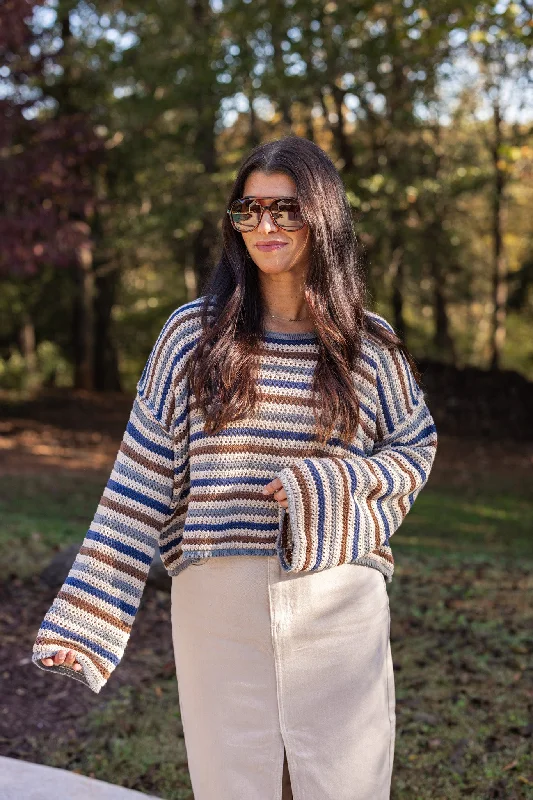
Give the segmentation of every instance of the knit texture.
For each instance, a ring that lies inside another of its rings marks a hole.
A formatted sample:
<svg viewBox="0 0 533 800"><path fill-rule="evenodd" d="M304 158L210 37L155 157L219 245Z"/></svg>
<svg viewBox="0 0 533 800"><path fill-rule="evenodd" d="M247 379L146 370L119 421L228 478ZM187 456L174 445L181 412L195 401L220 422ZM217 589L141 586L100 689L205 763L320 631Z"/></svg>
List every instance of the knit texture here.
<svg viewBox="0 0 533 800"><path fill-rule="evenodd" d="M360 419L357 435L349 447L333 434L322 448L316 442L310 386L319 351L316 333L265 333L262 340L258 383L262 398L252 417L230 423L216 435L203 433L205 419L189 390L187 366L201 332L200 311L203 297L179 307L166 321L142 372L126 429L110 476L89 529L69 573L41 624L33 649L33 662L42 669L65 674L99 692L123 656L156 546L171 577L206 557L230 555L277 555L285 572L313 572L346 563L363 564L381 571L390 583L395 565L389 542L427 481L436 452L437 432L422 391L416 384L406 359L396 348L386 350L364 336L361 356L353 375L360 404ZM83 672L62 666L45 667L39 659L55 654L61 648L74 650ZM260 490L277 475L288 497L288 510ZM392 330L383 317L372 315L380 324Z"/></svg>

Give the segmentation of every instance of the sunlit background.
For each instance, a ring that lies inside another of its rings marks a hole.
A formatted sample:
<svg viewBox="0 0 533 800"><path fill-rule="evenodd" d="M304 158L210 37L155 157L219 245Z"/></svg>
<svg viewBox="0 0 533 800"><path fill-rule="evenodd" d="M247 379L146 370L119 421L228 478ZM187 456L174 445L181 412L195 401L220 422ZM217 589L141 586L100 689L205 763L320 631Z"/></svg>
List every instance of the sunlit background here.
<svg viewBox="0 0 533 800"><path fill-rule="evenodd" d="M12 688L0 701L0 752L9 757L50 764L167 798L191 798L173 667L166 591L149 587L124 662L99 698L84 687L37 670L28 663L33 638L57 588L38 577L53 557L83 538L109 474L143 364L168 314L199 295L220 250L220 226L235 170L253 145L291 132L312 139L332 157L344 181L367 262L368 304L391 321L418 360L439 433L439 449L431 479L392 542L397 570L390 588L392 648L396 673L398 733L392 798L433 800L533 798L531 630L533 411L533 5L531 1L486 3L473 0L326 2L322 0L104 0L100 2L7 0L0 6L0 480L0 561L7 611L0 619L3 676Z"/></svg>

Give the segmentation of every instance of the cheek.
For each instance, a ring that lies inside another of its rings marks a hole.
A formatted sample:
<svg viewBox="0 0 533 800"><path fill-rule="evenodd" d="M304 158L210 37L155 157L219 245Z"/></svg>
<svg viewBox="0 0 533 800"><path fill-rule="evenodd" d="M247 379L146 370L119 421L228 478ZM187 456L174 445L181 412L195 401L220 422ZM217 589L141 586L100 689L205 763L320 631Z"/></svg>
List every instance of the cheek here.
<svg viewBox="0 0 533 800"><path fill-rule="evenodd" d="M295 238L297 242L297 246L300 247L304 245L308 239L309 232L308 231L307 227L305 227L297 233Z"/></svg>

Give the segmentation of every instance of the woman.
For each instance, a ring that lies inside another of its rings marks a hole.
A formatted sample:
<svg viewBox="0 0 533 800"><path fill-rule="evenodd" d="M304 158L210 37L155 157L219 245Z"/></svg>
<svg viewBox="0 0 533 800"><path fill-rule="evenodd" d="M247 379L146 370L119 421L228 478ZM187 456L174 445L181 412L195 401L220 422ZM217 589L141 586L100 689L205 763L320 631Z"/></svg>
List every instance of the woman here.
<svg viewBox="0 0 533 800"><path fill-rule="evenodd" d="M389 542L427 480L435 455L437 434L410 356L386 320L365 310L360 252L342 182L331 160L312 141L292 136L257 146L243 162L233 188L223 224L223 251L204 296L177 309L165 323L141 375L127 430L94 519L65 583L45 618L34 647L33 660L39 667L68 674L99 692L122 657L156 545L172 579L172 631L186 748L195 800L272 800L290 795L289 778L295 800L385 800L390 794L395 736L395 705L387 583L392 580L394 562Z"/></svg>

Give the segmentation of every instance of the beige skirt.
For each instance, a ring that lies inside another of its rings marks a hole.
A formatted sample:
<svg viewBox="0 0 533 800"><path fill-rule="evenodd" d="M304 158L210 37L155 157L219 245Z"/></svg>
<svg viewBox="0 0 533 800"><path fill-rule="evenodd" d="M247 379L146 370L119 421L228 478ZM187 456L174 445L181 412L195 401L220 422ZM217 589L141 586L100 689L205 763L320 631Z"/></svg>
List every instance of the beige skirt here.
<svg viewBox="0 0 533 800"><path fill-rule="evenodd" d="M284 756L288 765L294 800L387 800L390 796L395 737L395 693L390 641L390 609L384 576L374 568L351 563L312 573L285 573L276 556L248 556L212 556L189 566L172 580L172 631L182 721L190 774L195 800L281 800Z"/></svg>

